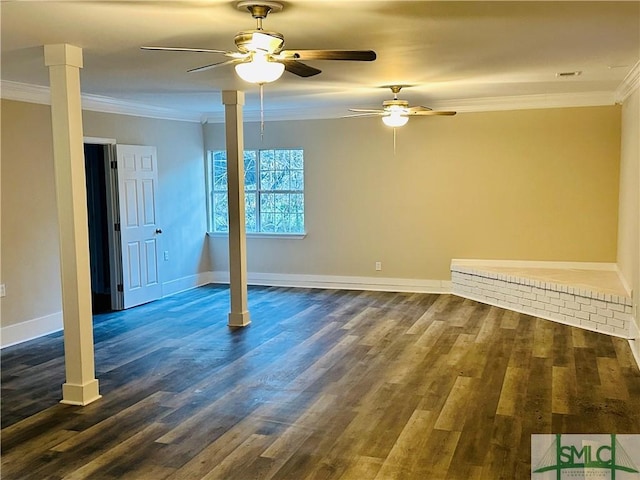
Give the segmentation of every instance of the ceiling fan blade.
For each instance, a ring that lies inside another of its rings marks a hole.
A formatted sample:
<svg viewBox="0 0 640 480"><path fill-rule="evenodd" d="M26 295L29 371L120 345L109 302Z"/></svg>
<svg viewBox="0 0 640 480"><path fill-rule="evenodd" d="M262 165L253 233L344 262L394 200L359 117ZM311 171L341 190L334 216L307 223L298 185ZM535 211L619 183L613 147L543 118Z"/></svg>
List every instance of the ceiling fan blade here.
<svg viewBox="0 0 640 480"><path fill-rule="evenodd" d="M376 109L364 109L354 108L350 108L349 111L361 113L378 114L384 114L385 112L384 110Z"/></svg>
<svg viewBox="0 0 640 480"><path fill-rule="evenodd" d="M449 116L456 115L457 112L453 111L440 111L428 110L426 111L411 111L407 114L410 116L426 116L447 115Z"/></svg>
<svg viewBox="0 0 640 480"><path fill-rule="evenodd" d="M286 50L280 53L285 59L304 60L338 60L361 61L372 61L376 59L376 53L371 50Z"/></svg>
<svg viewBox="0 0 640 480"><path fill-rule="evenodd" d="M308 77L316 75L322 72L318 69L297 61L295 60L283 60L282 62L288 72L292 73L301 77Z"/></svg>
<svg viewBox="0 0 640 480"><path fill-rule="evenodd" d="M197 48L173 47L151 46L143 46L139 48L144 50L167 51L185 52L208 53L212 53L229 55L230 54L235 54L235 52L230 52L222 50L211 49Z"/></svg>
<svg viewBox="0 0 640 480"><path fill-rule="evenodd" d="M343 116L340 118L345 118L366 117L371 117L382 116L384 112L372 111L371 112L365 113L359 113L348 115Z"/></svg>
<svg viewBox="0 0 640 480"><path fill-rule="evenodd" d="M241 60L237 59L231 59L233 60L229 60L215 63L199 67L188 70L188 73L200 72L219 67L239 62Z"/></svg>
<svg viewBox="0 0 640 480"><path fill-rule="evenodd" d="M420 106L412 106L414 107L409 107L409 113L420 112L428 111L432 111L432 109L428 107Z"/></svg>

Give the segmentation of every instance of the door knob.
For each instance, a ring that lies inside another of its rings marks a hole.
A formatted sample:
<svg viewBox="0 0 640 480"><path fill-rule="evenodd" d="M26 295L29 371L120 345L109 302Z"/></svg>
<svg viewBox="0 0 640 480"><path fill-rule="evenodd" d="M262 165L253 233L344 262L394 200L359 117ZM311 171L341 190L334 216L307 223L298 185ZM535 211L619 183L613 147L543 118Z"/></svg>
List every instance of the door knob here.
<svg viewBox="0 0 640 480"><path fill-rule="evenodd" d="M158 228L155 230L156 235L157 234L162 234L162 229Z"/></svg>

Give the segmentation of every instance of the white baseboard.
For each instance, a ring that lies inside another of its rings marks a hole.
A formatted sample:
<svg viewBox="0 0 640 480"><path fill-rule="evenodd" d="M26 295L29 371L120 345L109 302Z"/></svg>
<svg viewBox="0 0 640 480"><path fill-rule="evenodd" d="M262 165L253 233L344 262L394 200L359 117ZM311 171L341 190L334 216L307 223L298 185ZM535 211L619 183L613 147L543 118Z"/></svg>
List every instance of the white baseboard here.
<svg viewBox="0 0 640 480"><path fill-rule="evenodd" d="M59 331L63 329L63 320L62 311L16 324L2 327L0 331L0 348L4 348L10 346L40 337L52 333Z"/></svg>
<svg viewBox="0 0 640 480"><path fill-rule="evenodd" d="M374 277L342 276L264 273L247 273L248 283L252 285L311 288L322 288L352 290L385 291L394 292L429 293L451 293L451 282L447 280L408 279L398 278ZM223 271L213 271L211 279L213 283L229 283L229 272Z"/></svg>
<svg viewBox="0 0 640 480"><path fill-rule="evenodd" d="M63 329L63 315L61 311L45 316L0 328L0 348L3 348L38 338ZM163 283L163 297L170 296L193 288L212 283L212 276L210 271L198 274L189 276Z"/></svg>
<svg viewBox="0 0 640 480"><path fill-rule="evenodd" d="M188 276L162 283L162 296L165 297L177 294L178 293L205 285L213 282L211 272L204 272L197 274Z"/></svg>
<svg viewBox="0 0 640 480"><path fill-rule="evenodd" d="M631 285L621 271L617 265L615 270L616 270L619 280L629 296L633 298L634 294L633 290L631 287Z"/></svg>
<svg viewBox="0 0 640 480"><path fill-rule="evenodd" d="M248 284L256 285L307 288L323 288L338 289L422 293L451 293L451 282L444 280L429 280L374 277L328 276L257 273L248 273ZM50 315L3 327L0 331L0 348L6 347L37 338L63 329L63 320L62 311ZM229 272L215 271L217 272L206 272L177 279L163 283L163 298L188 290L212 283L229 283Z"/></svg>

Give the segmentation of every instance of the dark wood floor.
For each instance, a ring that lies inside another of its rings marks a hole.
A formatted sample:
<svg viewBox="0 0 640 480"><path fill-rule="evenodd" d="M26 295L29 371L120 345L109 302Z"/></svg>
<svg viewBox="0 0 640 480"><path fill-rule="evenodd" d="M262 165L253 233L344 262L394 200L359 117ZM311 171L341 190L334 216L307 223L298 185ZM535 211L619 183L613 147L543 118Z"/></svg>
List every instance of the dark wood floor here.
<svg viewBox="0 0 640 480"><path fill-rule="evenodd" d="M535 433L640 433L640 374L625 340L584 331L447 295L439 295L250 287L251 326L237 330L227 328L228 288L221 286L207 286L124 312L104 314L95 317L96 367L103 399L83 408L59 404L61 385L64 381L62 336L57 334L2 350L2 479L212 479L235 480L270 479L383 479L530 479L530 434Z"/></svg>

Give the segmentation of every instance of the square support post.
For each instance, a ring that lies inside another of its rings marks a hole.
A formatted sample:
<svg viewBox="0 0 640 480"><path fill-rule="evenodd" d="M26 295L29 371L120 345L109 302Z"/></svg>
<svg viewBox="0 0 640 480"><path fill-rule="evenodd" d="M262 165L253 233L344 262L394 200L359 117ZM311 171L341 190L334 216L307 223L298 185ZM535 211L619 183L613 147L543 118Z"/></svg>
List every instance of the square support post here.
<svg viewBox="0 0 640 480"><path fill-rule="evenodd" d="M93 331L87 209L81 100L79 70L82 66L82 48L67 44L58 44L44 46L45 65L49 67L53 143L56 191L59 230L66 381L62 387L63 398L60 403L76 405L86 405L100 398L98 381L95 377Z"/></svg>
<svg viewBox="0 0 640 480"><path fill-rule="evenodd" d="M242 107L244 103L244 93L240 91L222 91L222 101L225 107L228 195L229 229L229 259L231 310L228 317L228 325L232 327L242 327L247 325L251 322L248 307L248 301L246 249L245 207L244 180L244 152Z"/></svg>

